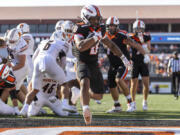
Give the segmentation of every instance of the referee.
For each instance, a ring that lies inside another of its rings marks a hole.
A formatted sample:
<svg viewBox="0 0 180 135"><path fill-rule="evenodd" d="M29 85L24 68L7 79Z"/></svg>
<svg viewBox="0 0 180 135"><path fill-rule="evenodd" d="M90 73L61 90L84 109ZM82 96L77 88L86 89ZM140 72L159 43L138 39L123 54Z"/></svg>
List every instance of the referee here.
<svg viewBox="0 0 180 135"><path fill-rule="evenodd" d="M173 56L169 61L168 66L168 70L167 71L169 76L171 72L172 74L172 89L174 94L176 98L178 98L180 90L180 58L178 56L178 52L176 51L174 53L173 51Z"/></svg>

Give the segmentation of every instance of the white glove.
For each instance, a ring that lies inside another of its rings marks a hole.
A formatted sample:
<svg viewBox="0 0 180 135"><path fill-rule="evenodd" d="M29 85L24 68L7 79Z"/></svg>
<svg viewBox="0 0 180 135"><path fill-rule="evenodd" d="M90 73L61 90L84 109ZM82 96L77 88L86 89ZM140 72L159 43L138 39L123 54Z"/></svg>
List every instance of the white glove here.
<svg viewBox="0 0 180 135"><path fill-rule="evenodd" d="M101 31L99 32L95 32L94 30L93 34L94 33L93 39L94 37L95 42L101 39L102 37Z"/></svg>
<svg viewBox="0 0 180 135"><path fill-rule="evenodd" d="M120 57L124 64L128 69L128 70L132 70L132 65L130 61L123 55Z"/></svg>
<svg viewBox="0 0 180 135"><path fill-rule="evenodd" d="M150 51L147 46L147 44L143 44L142 46L146 53L149 53Z"/></svg>
<svg viewBox="0 0 180 135"><path fill-rule="evenodd" d="M150 58L147 53L146 55L145 53L144 58L144 63L149 63L150 62Z"/></svg>
<svg viewBox="0 0 180 135"><path fill-rule="evenodd" d="M15 116L16 115L20 115L20 112L18 106L14 107Z"/></svg>
<svg viewBox="0 0 180 135"><path fill-rule="evenodd" d="M49 96L49 101L52 103L54 103L58 100L56 96L51 96L50 98Z"/></svg>
<svg viewBox="0 0 180 135"><path fill-rule="evenodd" d="M141 43L144 43L144 39L143 34L144 33L140 32L138 33L138 37Z"/></svg>

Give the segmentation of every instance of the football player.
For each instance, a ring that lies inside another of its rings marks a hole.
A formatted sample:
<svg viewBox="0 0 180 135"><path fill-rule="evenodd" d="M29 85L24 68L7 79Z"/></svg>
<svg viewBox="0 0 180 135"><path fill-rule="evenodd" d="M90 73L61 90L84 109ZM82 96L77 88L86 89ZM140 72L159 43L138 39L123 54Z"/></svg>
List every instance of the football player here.
<svg viewBox="0 0 180 135"><path fill-rule="evenodd" d="M68 85L70 89L71 87L72 96L70 100L74 104L75 104L80 95L79 84L77 80L76 75L75 66L77 61L75 56L73 54L72 50L74 46L73 33L73 29L77 26L70 21L65 21L62 25L61 29L62 33L62 39L67 42L69 43L69 50L66 56L66 65L65 69L67 77Z"/></svg>
<svg viewBox="0 0 180 135"><path fill-rule="evenodd" d="M63 111L62 104L62 103L59 98L60 88L57 81L54 80L49 78L45 75L44 74L42 81L42 87L38 93L37 93L36 97L32 102L29 107L28 112L28 117L33 116L39 115L38 114L42 107L46 106L50 108L55 113L60 116L68 116L69 113L67 111ZM32 83L30 83L30 87L32 88Z"/></svg>
<svg viewBox="0 0 180 135"><path fill-rule="evenodd" d="M10 54L12 61L12 69L14 74L16 78L17 83L16 87L18 99L23 103L24 99L24 93L21 91L20 90L21 85L23 84L24 80L28 74L28 70L27 55L28 55L26 51L28 47L27 43L21 36L18 29L14 28L8 32L7 39L7 41L10 53Z"/></svg>
<svg viewBox="0 0 180 135"><path fill-rule="evenodd" d="M22 33L22 37L27 43L28 47L26 51L27 53L27 57L26 57L28 65L28 74L27 81L29 84L29 80L30 81L32 77L33 69L32 57L34 50L34 39L32 35L30 33L30 28L28 24L24 23L20 23L17 27L17 29L20 29Z"/></svg>
<svg viewBox="0 0 180 135"><path fill-rule="evenodd" d="M119 101L118 102L119 94L119 93L117 89L117 86L122 89L123 92L127 100L128 105L127 103L128 109L127 107L127 112L133 112L134 110L134 109L130 93L129 94L129 89L127 85L124 80L128 72L128 68L124 64L121 59L108 50L108 52L107 52L110 64L110 67L108 73L108 80L111 94L113 98L114 102L114 106L110 111L109 109L108 113L112 113L119 112L121 111L121 107ZM119 29L119 21L117 17L109 17L106 22L106 30L107 30L106 34L108 38L118 45L125 57L129 60L130 60L130 56L128 51L127 48L127 44L134 48L136 48L141 54L145 54L145 52L143 48L138 43L134 41L125 34L128 33Z"/></svg>
<svg viewBox="0 0 180 135"><path fill-rule="evenodd" d="M111 51L117 55L117 56L122 58L123 62L129 66L131 66L130 62L127 59L122 53L115 43L114 43L106 37L102 38L105 34L105 26L100 24L102 19L101 13L98 7L94 5L87 5L82 8L81 13L81 18L83 22L83 23L79 24L75 34L74 37L76 48L76 52L75 52L77 59L77 74L80 84L81 97L80 97L83 110L83 114L84 118L86 124L91 124L92 117L89 106L90 97L98 100L102 99L102 98L104 91L104 84L102 74L98 66L98 54L99 42L100 42L107 46ZM90 87L92 89L89 91Z"/></svg>
<svg viewBox="0 0 180 135"><path fill-rule="evenodd" d="M147 110L148 109L147 102L148 95L149 91L149 75L148 64L150 60L148 54L142 55L136 48L132 48L132 54L133 68L131 78L131 93L132 99L135 105L135 99L138 83L138 79L139 73L142 77L143 87L143 101L142 106L143 104L143 110ZM151 47L151 42L150 44L151 36L143 31L145 31L145 25L143 21L141 20L136 20L133 24L133 29L134 33L131 34L130 37L137 42L143 47L147 54L148 52L149 54ZM136 109L136 104L135 106L135 111Z"/></svg>
<svg viewBox="0 0 180 135"><path fill-rule="evenodd" d="M34 69L32 79L32 91L29 92L26 97L25 103L21 111L21 115L26 116L27 116L27 113L29 106L34 99L37 94L41 89L42 91L42 80L44 75L46 74L48 78L52 79L56 81L61 85L65 85L63 86L66 87L66 78L65 74L63 70L57 63L57 57L62 53L67 53L69 48L69 44L66 43L66 42L58 40L50 41L52 40L47 40L43 42L42 41L35 53L33 57L34 61Z"/></svg>
<svg viewBox="0 0 180 135"><path fill-rule="evenodd" d="M12 72L10 67L8 65L4 64L0 64L0 103L1 107L0 110L0 114L8 114L15 115L13 114L19 115L20 113L18 108L18 104L16 94L16 81L15 77ZM14 108L6 104L6 103L8 99L9 94L10 92L10 94Z"/></svg>
<svg viewBox="0 0 180 135"><path fill-rule="evenodd" d="M50 40L62 40L62 38L61 27L64 22L64 20L60 20L56 23L55 28L55 33L54 31L50 38Z"/></svg>

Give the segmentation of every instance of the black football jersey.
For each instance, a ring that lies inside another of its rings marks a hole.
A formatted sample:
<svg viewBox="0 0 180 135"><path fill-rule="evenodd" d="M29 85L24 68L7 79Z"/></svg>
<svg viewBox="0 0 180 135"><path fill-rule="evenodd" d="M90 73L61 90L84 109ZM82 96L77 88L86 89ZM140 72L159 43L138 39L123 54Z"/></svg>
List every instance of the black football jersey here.
<svg viewBox="0 0 180 135"><path fill-rule="evenodd" d="M127 51L127 46L128 45L124 44L124 40L127 39L127 36L125 32L120 31L118 32L114 35L113 34L110 38L110 34L109 36L108 33L106 33L111 40L115 43L116 43L116 44L120 49L124 55L125 55L128 60L130 60L130 56L128 50ZM113 54L110 50L108 53L108 57L111 65L114 66L118 66L123 65L123 63L121 59Z"/></svg>
<svg viewBox="0 0 180 135"><path fill-rule="evenodd" d="M98 62L98 58L99 46L99 42L97 42L96 45L95 45L89 49L85 51L81 52L76 48L76 45L73 52L73 53L78 60L83 62L86 63L94 63ZM82 25L78 25L78 28L76 32L75 33L75 34L79 34L83 36L85 38L83 39L92 38L90 37L94 36L93 31L100 32L101 32L102 36L104 36L105 32L105 27L104 25L100 25L100 27L96 29L94 29L94 28L84 24Z"/></svg>
<svg viewBox="0 0 180 135"><path fill-rule="evenodd" d="M138 62L142 63L144 59L144 56L138 51L136 50L138 49L132 48L131 47L132 51L132 61L135 63L140 63ZM133 33L134 34L130 34L130 37L137 42L142 45L142 44L140 40L137 35ZM150 41L151 40L151 36L149 34L143 33L143 36L144 42Z"/></svg>

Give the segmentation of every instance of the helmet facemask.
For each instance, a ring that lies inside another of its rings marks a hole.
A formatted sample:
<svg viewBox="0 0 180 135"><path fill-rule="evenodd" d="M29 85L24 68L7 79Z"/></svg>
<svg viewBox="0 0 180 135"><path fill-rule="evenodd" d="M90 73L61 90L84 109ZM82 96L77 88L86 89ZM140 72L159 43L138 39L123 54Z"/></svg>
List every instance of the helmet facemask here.
<svg viewBox="0 0 180 135"><path fill-rule="evenodd" d="M138 27L134 29L133 28L134 33L137 33L135 34L140 33L144 33L145 29L143 28Z"/></svg>
<svg viewBox="0 0 180 135"><path fill-rule="evenodd" d="M106 30L107 30L109 34L113 35L117 32L119 31L119 26L118 25L110 24L112 25L108 25L106 26Z"/></svg>
<svg viewBox="0 0 180 135"><path fill-rule="evenodd" d="M143 21L139 20L136 20L133 24L133 32L137 34L140 33L144 33L145 29L145 25Z"/></svg>
<svg viewBox="0 0 180 135"><path fill-rule="evenodd" d="M70 21L66 21L62 24L62 28L63 36L64 40L67 41L71 40L73 36L73 34L74 30L73 32L75 25L74 26L73 22Z"/></svg>
<svg viewBox="0 0 180 135"><path fill-rule="evenodd" d="M106 29L109 33L109 34L113 35L117 32L119 31L119 23L120 25L118 18L116 17L109 17L106 21Z"/></svg>

